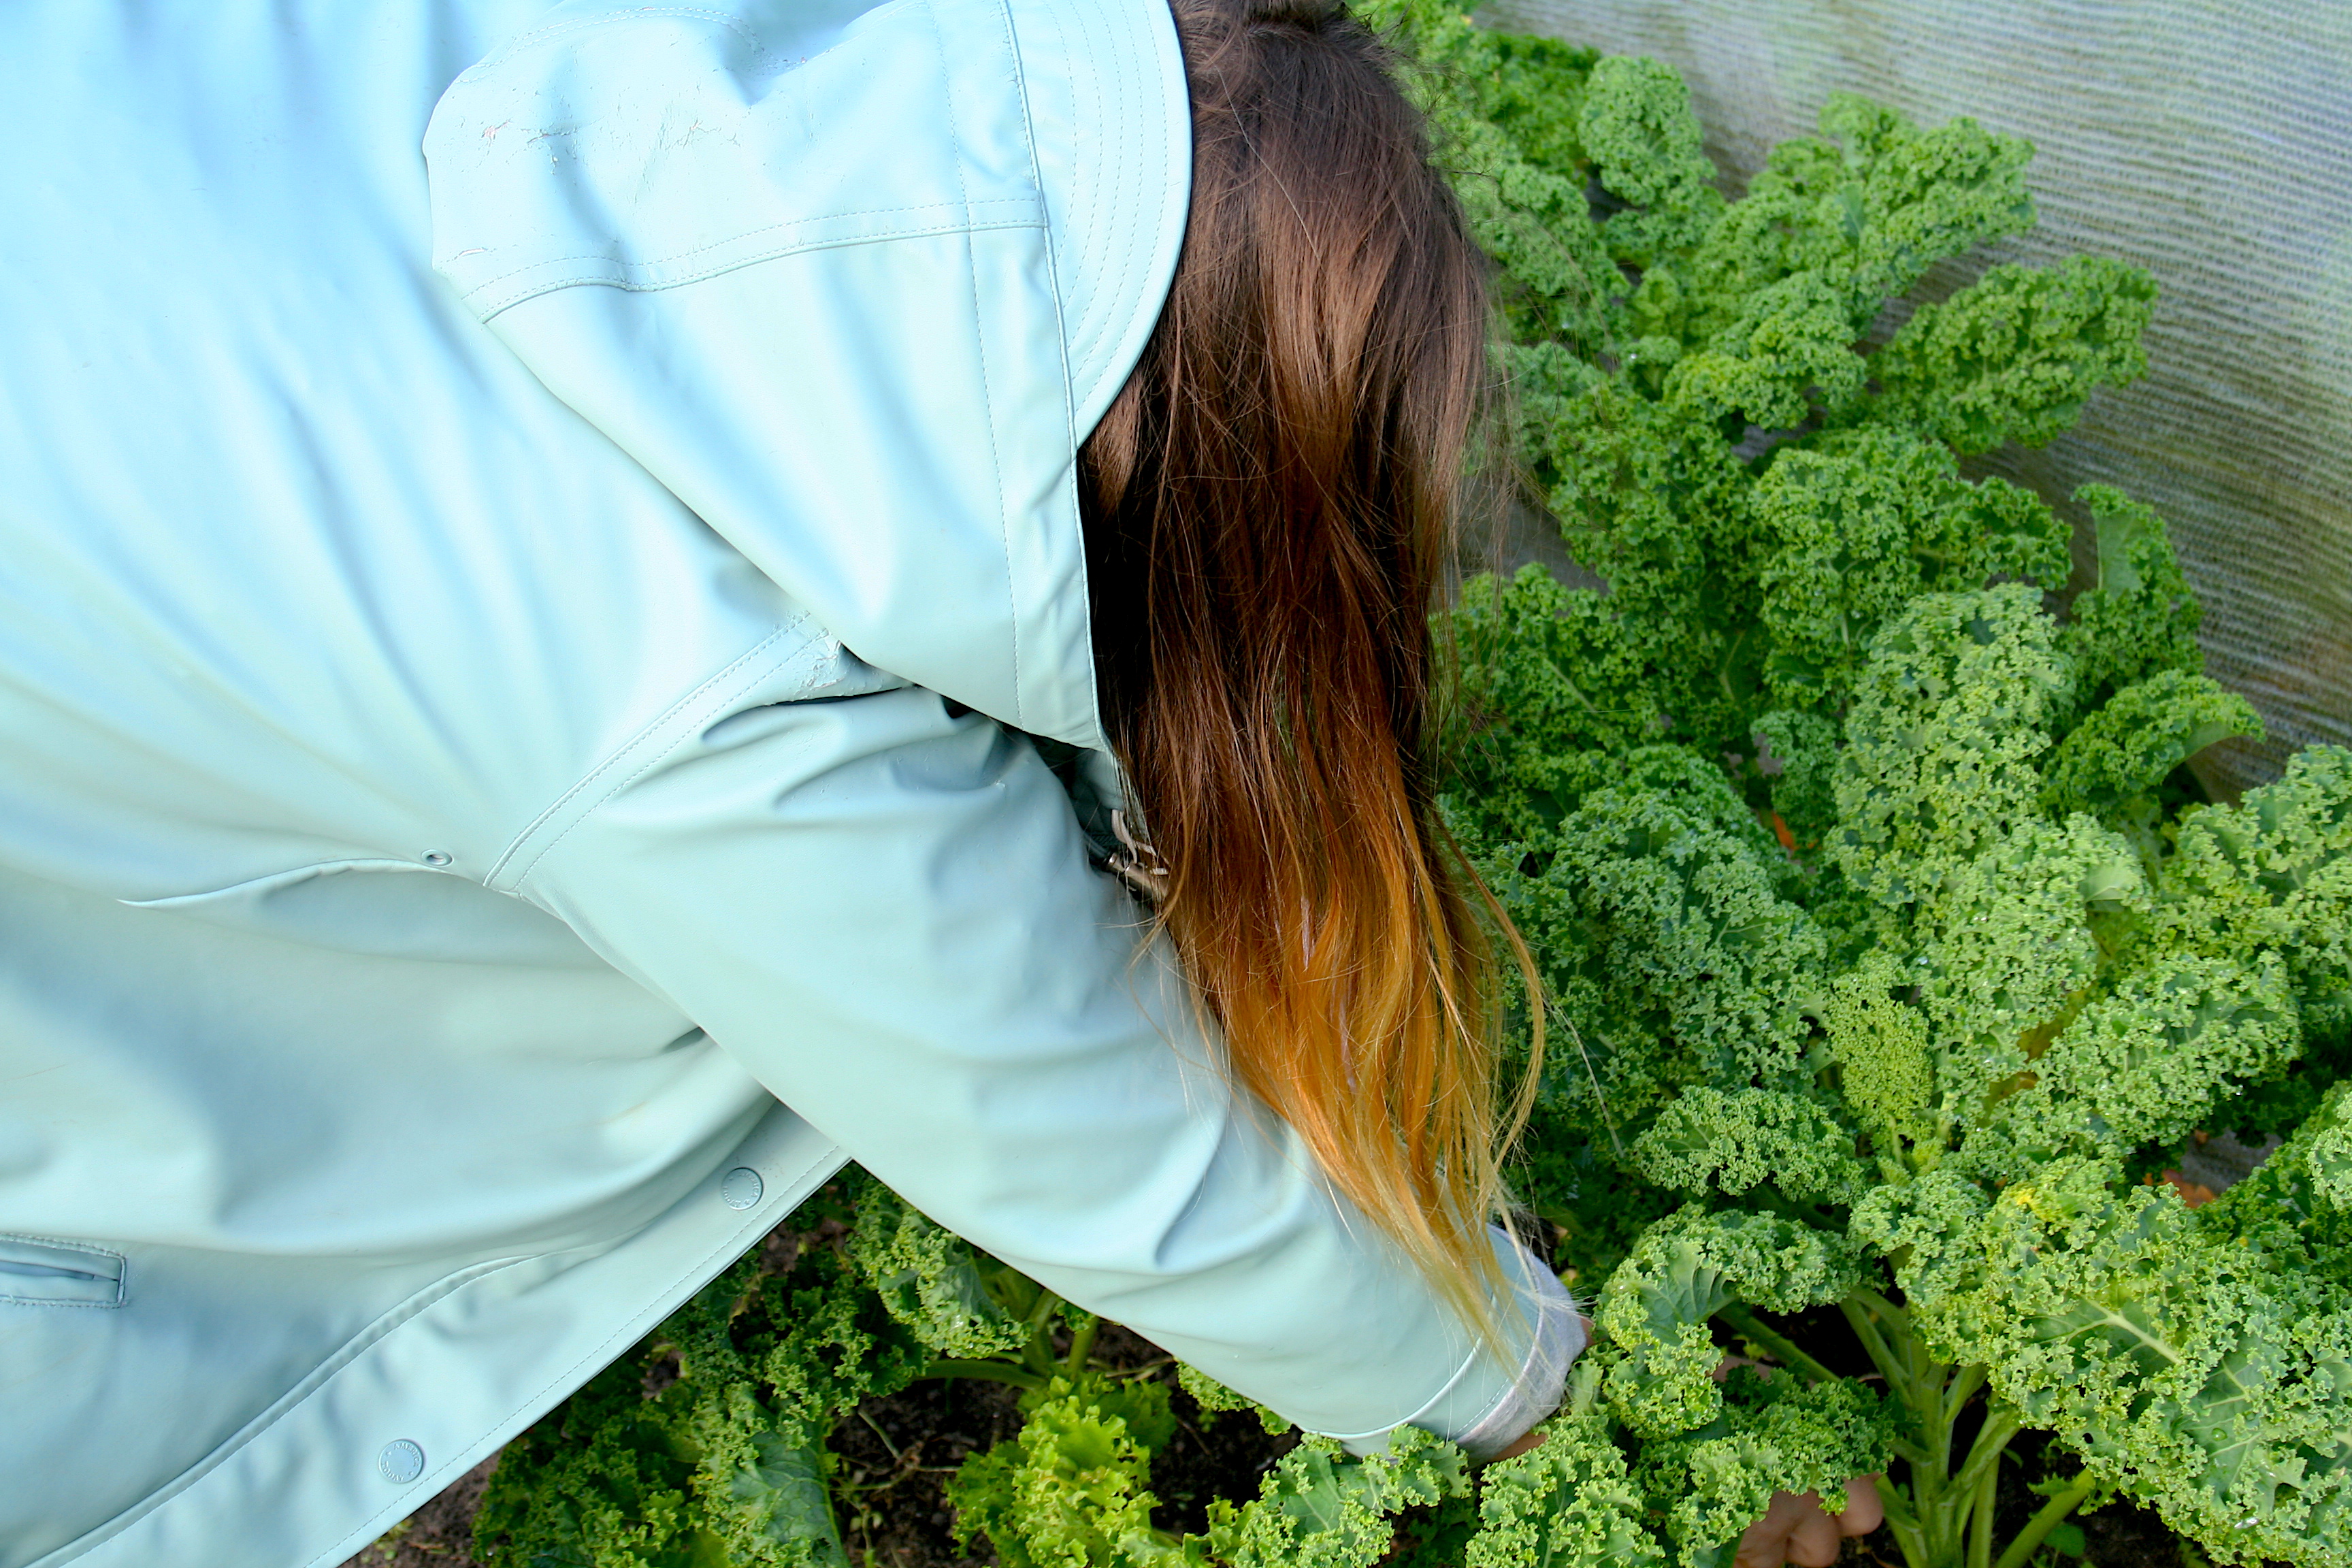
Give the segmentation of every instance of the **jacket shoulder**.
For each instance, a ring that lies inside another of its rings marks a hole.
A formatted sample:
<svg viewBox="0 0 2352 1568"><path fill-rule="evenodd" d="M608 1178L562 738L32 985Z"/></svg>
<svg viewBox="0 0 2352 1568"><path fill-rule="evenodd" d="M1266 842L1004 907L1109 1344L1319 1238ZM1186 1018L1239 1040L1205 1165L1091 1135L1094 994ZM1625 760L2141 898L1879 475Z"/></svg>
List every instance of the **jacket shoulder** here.
<svg viewBox="0 0 2352 1568"><path fill-rule="evenodd" d="M482 320L539 294L583 284L658 290L803 251L922 235L1045 225L1018 81L1019 65L1008 16L998 0L893 0L885 5L746 4L724 8L568 4L459 76L436 106L424 145L433 174L435 263Z"/></svg>

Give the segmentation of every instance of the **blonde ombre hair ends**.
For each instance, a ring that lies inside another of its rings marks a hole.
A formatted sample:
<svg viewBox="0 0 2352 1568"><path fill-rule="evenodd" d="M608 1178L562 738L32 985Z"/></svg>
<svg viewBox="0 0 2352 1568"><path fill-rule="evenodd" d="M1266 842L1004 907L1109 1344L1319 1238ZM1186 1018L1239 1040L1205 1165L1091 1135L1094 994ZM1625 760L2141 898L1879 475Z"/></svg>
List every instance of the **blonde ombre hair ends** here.
<svg viewBox="0 0 2352 1568"><path fill-rule="evenodd" d="M1446 837L1435 806L1431 755L1437 661L1429 621L1454 550L1465 453L1488 402L1486 270L1380 41L1339 5L1319 0L1175 0L1192 103L1193 176L1189 226L1169 299L1138 367L1080 455L1102 710L1167 877L1156 913L1224 1038L1231 1074L1300 1133L1335 1188L1400 1245L1467 1323L1492 1337L1501 1276L1485 1226L1505 1210L1503 1157L1525 1120L1536 1061L1507 1097L1497 1041L1496 942L1507 947L1539 995L1523 945Z"/></svg>

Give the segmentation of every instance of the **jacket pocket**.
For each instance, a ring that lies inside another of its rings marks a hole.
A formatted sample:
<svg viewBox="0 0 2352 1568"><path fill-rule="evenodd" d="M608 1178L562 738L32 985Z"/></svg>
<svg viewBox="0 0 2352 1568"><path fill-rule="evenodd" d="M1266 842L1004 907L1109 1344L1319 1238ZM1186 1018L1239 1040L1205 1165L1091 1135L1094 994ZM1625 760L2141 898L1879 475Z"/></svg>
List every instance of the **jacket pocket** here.
<svg viewBox="0 0 2352 1568"><path fill-rule="evenodd" d="M114 1308L124 1300L125 1261L122 1256L98 1247L0 1234L0 1303Z"/></svg>

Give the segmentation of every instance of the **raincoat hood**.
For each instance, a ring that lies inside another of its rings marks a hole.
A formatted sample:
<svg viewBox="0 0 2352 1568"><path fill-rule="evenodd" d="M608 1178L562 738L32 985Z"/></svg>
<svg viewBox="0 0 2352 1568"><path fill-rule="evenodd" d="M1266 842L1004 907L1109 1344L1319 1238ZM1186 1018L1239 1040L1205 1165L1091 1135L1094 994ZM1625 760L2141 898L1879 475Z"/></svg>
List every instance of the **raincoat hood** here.
<svg viewBox="0 0 2352 1568"><path fill-rule="evenodd" d="M1181 247L1189 187L1189 103L1171 19L1163 6L1013 2L1003 7L747 2L709 10L567 4L457 78L427 131L435 266L550 390L612 439L866 661L1029 732L1099 749L1074 454L1123 383L1154 324Z"/></svg>

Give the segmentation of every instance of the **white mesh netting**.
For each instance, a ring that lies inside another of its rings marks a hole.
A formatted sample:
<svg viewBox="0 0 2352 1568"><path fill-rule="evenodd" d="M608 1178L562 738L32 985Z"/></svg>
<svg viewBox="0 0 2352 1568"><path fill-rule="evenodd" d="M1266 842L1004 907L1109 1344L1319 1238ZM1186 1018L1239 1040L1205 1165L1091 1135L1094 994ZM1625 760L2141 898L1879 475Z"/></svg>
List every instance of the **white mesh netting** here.
<svg viewBox="0 0 2352 1568"><path fill-rule="evenodd" d="M2034 142L2035 230L1932 272L1917 297L1937 300L1997 261L2051 262L2080 251L2120 258L2147 268L2163 292L2147 342L2152 371L2141 383L2095 396L2078 427L2041 451L2000 451L1972 465L2030 485L2056 505L2085 481L2116 484L2162 511L2203 605L2210 673L2252 700L2271 731L2265 743L2216 747L2200 769L2224 789L2271 777L2287 751L2316 741L2352 743L2352 5L2341 0L2169 0L2162 6L2074 0L1494 0L1482 21L1672 63L1687 79L1714 157L1737 191L1776 142L1810 133L1827 93L1857 90L1932 125L1962 114Z"/></svg>

